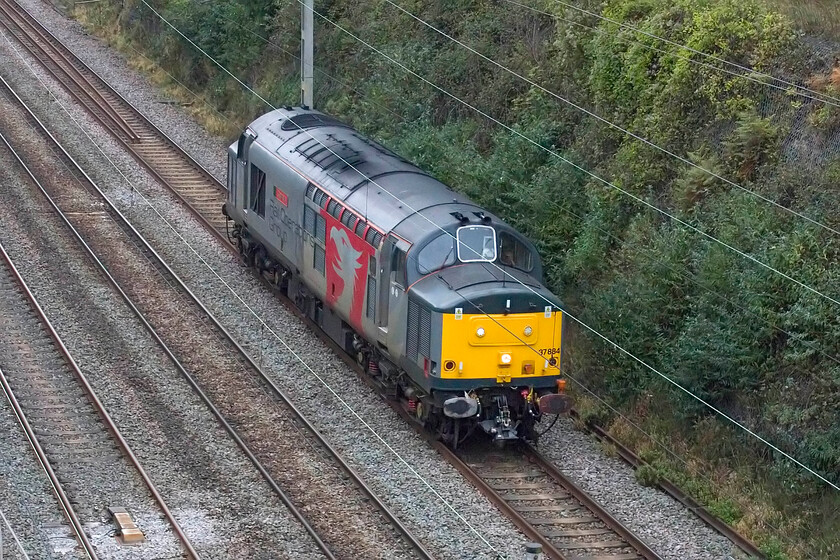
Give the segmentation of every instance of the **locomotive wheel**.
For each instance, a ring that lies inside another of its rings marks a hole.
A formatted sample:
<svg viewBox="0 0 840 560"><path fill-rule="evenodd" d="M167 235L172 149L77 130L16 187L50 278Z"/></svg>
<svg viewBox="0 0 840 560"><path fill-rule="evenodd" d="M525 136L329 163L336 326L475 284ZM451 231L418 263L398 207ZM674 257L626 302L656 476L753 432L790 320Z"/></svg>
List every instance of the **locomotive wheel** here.
<svg viewBox="0 0 840 560"><path fill-rule="evenodd" d="M429 406L426 405L422 399L416 402L415 415L417 420L425 427L427 424L429 416Z"/></svg>
<svg viewBox="0 0 840 560"><path fill-rule="evenodd" d="M240 236L238 237L237 238L237 246L238 252L240 256L246 263L247 265L247 259L245 251L245 246L241 236Z"/></svg>

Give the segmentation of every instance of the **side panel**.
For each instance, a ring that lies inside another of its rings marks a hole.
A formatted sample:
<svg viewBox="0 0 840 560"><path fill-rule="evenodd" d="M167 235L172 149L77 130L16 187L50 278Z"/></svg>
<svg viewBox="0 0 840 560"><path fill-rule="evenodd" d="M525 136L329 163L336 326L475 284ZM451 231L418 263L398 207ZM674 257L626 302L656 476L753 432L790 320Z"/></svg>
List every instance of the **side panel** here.
<svg viewBox="0 0 840 560"><path fill-rule="evenodd" d="M268 224L270 245L281 253L287 263L298 269L301 267L304 238L302 225L303 219L303 204L306 181L283 164L275 160L269 169L267 175L267 202L266 219Z"/></svg>
<svg viewBox="0 0 840 560"><path fill-rule="evenodd" d="M296 268L300 266L303 242L302 221L303 196L307 183L273 155L266 152L260 144L253 143L250 148L247 166L237 162L237 167L241 169L242 182L237 185L240 199L245 207L243 220L251 234L261 241L275 256L281 256L286 264ZM256 167L265 174L265 186L260 195L264 202L264 216L260 215L252 209L253 201L249 199L254 193L251 183L254 176L253 169Z"/></svg>
<svg viewBox="0 0 840 560"><path fill-rule="evenodd" d="M375 253L373 247L360 238L347 227L322 208L320 214L326 222L326 258L325 267L326 289L323 299L328 306L336 310L359 332L363 332L362 318L366 310L366 300L368 269L371 258Z"/></svg>

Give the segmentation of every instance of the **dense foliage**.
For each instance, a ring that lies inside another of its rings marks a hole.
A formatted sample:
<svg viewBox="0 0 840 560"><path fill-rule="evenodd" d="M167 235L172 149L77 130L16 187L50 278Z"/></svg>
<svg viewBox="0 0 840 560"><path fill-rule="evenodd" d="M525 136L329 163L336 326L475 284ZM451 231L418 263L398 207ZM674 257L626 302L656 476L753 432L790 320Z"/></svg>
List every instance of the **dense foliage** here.
<svg viewBox="0 0 840 560"><path fill-rule="evenodd" d="M775 269L832 298L840 299L839 235L783 210L798 212L840 230L840 107L793 94L789 86L755 73L744 79L740 70L694 52L700 51L840 97L840 70L833 68L832 50L821 43L825 56L813 56L789 21L752 0L579 0L574 4L610 18L605 21L551 0L530 0L531 11L504 0L463 0L457 3L399 0L399 5L544 88L533 85L472 54L380 0L355 3L318 0L315 8L333 23L316 16L316 106L349 121L436 176L494 210L536 240L546 261L549 284L566 299L571 314L657 369L659 376L581 327L575 330L567 372L591 393L642 424L686 460L699 495L729 519L754 532L771 551L779 538L788 555L828 557L838 554L838 493L668 382L665 376L840 484L840 306L768 269ZM298 103L299 3L280 0L150 0L151 5L210 55L275 105ZM157 18L142 0L126 0L120 8L97 8L103 20L116 21L133 44L234 119L232 131L268 108ZM676 477L671 455L636 432L627 434L657 464ZM617 129L623 127L695 164L691 166ZM511 127L518 135L491 122L457 100L465 101ZM580 111L573 102L616 124L614 128ZM378 53L339 29L339 25L370 44ZM399 65L439 86L431 88ZM751 194L755 192L785 208L777 208ZM655 38L654 34L685 46L680 48ZM724 243L754 258L739 256Z"/></svg>

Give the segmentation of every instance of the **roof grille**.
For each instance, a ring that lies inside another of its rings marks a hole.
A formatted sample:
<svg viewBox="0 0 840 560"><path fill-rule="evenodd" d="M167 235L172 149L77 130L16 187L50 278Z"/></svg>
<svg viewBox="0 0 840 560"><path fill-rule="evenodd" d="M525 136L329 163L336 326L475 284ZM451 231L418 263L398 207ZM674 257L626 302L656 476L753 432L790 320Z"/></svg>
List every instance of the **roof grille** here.
<svg viewBox="0 0 840 560"><path fill-rule="evenodd" d="M351 166L356 167L365 161L358 152L345 141L336 141L332 136L328 136L324 142L313 139L306 139L295 148L297 152L317 166L327 171L334 170L343 171Z"/></svg>
<svg viewBox="0 0 840 560"><path fill-rule="evenodd" d="M314 113L305 113L293 116L283 121L280 128L285 131L297 130L316 127L333 126L348 128L353 128L331 117L322 114Z"/></svg>

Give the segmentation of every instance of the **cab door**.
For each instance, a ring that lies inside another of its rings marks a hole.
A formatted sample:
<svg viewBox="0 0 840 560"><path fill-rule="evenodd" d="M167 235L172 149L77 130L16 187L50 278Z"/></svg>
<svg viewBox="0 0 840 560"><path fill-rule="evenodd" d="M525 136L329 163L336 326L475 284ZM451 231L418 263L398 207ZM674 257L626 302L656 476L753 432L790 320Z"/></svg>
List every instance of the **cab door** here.
<svg viewBox="0 0 840 560"><path fill-rule="evenodd" d="M379 324L380 332L384 335L389 352L394 356L400 356L404 352L405 342L407 304L406 291L406 256L409 246L406 242L390 234L383 245L380 273L381 288L380 293Z"/></svg>
<svg viewBox="0 0 840 560"><path fill-rule="evenodd" d="M376 324L380 333L380 339L383 343L385 336L388 332L389 320L389 308L391 287L390 283L391 271L391 257L395 247L396 238L390 235L384 241L380 252L379 259L380 266L378 277L378 286Z"/></svg>
<svg viewBox="0 0 840 560"><path fill-rule="evenodd" d="M248 201L246 200L249 187L247 180L248 154L251 145L257 136L250 129L246 129L237 142L237 146L236 161L233 172L234 176L234 184L229 192L229 196L235 207L243 209L247 216Z"/></svg>

